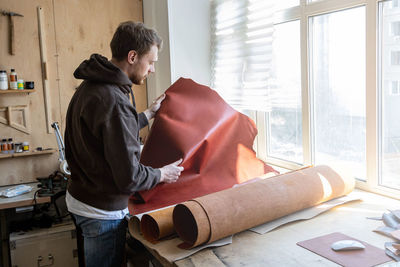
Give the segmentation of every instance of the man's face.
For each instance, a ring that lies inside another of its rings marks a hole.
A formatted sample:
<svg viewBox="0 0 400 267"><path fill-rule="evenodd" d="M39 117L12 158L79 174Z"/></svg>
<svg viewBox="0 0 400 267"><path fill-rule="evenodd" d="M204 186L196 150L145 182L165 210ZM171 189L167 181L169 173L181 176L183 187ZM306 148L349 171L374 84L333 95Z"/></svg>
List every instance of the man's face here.
<svg viewBox="0 0 400 267"><path fill-rule="evenodd" d="M147 78L148 74L153 73L155 72L155 68L154 64L158 59L158 49L156 45L153 45L149 51L148 53L144 54L141 56L137 56L137 57L131 66L129 74L129 77L132 82L137 85L143 84L144 80Z"/></svg>

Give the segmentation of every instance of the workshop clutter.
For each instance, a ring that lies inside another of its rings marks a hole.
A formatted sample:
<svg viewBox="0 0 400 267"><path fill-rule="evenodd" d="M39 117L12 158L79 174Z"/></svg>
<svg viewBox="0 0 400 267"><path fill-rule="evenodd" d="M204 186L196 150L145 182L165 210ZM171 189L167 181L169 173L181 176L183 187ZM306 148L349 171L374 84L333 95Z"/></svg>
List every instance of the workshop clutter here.
<svg viewBox="0 0 400 267"><path fill-rule="evenodd" d="M26 81L25 84L23 79L18 79L18 76L15 70L16 69L11 69L9 75L8 75L6 70L0 70L0 90L19 90L30 89L34 89L34 81Z"/></svg>
<svg viewBox="0 0 400 267"><path fill-rule="evenodd" d="M0 144L0 153L5 154L20 153L29 151L29 142L26 141L22 142L13 142L13 138L2 138Z"/></svg>
<svg viewBox="0 0 400 267"><path fill-rule="evenodd" d="M385 250L386 254L395 260L395 261L400 262L400 210L389 210L389 212L382 213L382 217L378 218L368 218L373 219L381 220L384 224L373 231L387 236L395 240L395 242L385 242Z"/></svg>

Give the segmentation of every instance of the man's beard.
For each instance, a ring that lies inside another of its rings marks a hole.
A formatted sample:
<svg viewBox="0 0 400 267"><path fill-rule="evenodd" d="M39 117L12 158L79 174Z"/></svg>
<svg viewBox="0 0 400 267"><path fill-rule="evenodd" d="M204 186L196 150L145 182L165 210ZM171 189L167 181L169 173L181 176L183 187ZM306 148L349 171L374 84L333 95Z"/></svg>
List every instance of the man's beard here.
<svg viewBox="0 0 400 267"><path fill-rule="evenodd" d="M146 76L140 77L137 75L130 77L130 81L131 80L133 84L139 85L143 84L145 79L146 79Z"/></svg>

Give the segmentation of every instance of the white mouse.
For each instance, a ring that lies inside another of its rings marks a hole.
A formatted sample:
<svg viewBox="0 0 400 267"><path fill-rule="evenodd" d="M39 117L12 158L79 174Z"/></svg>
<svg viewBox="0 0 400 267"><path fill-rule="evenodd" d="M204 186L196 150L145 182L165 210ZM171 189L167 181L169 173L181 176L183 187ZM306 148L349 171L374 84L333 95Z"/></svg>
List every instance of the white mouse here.
<svg viewBox="0 0 400 267"><path fill-rule="evenodd" d="M336 251L342 251L353 250L357 250L364 249L365 247L363 244L357 241L353 240L340 240L335 242L331 245L331 248Z"/></svg>

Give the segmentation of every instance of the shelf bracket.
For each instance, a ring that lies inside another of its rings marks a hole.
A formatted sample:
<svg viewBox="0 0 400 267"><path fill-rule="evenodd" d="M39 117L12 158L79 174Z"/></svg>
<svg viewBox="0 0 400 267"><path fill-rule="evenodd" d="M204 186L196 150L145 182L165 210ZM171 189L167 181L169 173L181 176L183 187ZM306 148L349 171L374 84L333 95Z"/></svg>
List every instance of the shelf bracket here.
<svg viewBox="0 0 400 267"><path fill-rule="evenodd" d="M0 107L0 123L1 123L27 134L31 134L31 132L28 121L29 121L28 108L25 104L24 106L14 106ZM17 112L21 112L21 117L19 122L13 119L14 118L13 113L19 113Z"/></svg>

